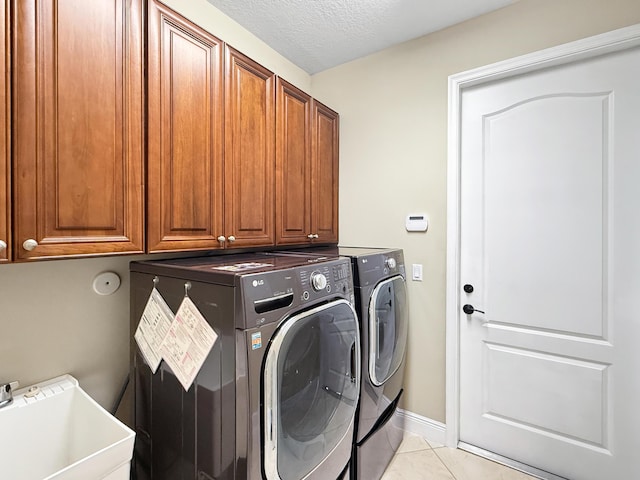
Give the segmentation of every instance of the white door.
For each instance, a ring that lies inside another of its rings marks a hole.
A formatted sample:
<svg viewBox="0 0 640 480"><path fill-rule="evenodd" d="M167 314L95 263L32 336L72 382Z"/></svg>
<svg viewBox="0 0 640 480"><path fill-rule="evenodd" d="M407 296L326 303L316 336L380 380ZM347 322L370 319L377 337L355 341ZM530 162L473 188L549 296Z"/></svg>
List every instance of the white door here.
<svg viewBox="0 0 640 480"><path fill-rule="evenodd" d="M624 480L640 478L640 234L640 47L625 50L466 88L461 96L460 191L460 309L466 304L485 312L460 313L460 441L573 480Z"/></svg>

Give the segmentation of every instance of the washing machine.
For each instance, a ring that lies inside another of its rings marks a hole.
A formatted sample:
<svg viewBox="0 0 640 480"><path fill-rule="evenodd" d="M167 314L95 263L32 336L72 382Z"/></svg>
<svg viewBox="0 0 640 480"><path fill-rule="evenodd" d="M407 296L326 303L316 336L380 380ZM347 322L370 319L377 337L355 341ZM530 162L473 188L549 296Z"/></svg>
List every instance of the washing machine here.
<svg viewBox="0 0 640 480"><path fill-rule="evenodd" d="M362 376L360 402L357 410L350 478L369 480L380 478L400 445L403 435L403 427L393 421L403 390L403 382L409 315L404 258L402 249L327 246L289 251L280 254L306 255L315 254L321 259L337 255L350 259L356 296L355 302L361 326Z"/></svg>
<svg viewBox="0 0 640 480"><path fill-rule="evenodd" d="M174 314L187 296L218 337L191 385L184 386L164 360L154 374L136 340L132 340L132 377L134 381L136 442L132 467L136 480L219 479L315 480L339 478L349 469L360 389L360 331L354 306L354 293L349 259L334 257L295 257L280 255L239 254L232 255L135 262L131 263L131 323L133 336L153 291L161 296Z"/></svg>

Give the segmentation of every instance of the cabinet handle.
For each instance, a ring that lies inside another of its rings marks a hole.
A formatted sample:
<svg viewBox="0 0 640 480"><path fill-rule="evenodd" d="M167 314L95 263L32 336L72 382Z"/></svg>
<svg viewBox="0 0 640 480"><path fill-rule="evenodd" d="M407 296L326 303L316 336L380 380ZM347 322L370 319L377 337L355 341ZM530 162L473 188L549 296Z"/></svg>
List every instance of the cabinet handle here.
<svg viewBox="0 0 640 480"><path fill-rule="evenodd" d="M236 240L235 236L231 235L228 237L228 241L232 243L233 242Z"/></svg>
<svg viewBox="0 0 640 480"><path fill-rule="evenodd" d="M222 235L220 235L217 239L220 243L224 243L226 241L226 237Z"/></svg>
<svg viewBox="0 0 640 480"><path fill-rule="evenodd" d="M5 241L1 240L0 241L0 251L2 251L6 249L7 247L7 243Z"/></svg>
<svg viewBox="0 0 640 480"><path fill-rule="evenodd" d="M28 251L32 251L33 250L38 246L38 242L36 240L32 239L28 239L23 242L23 248Z"/></svg>

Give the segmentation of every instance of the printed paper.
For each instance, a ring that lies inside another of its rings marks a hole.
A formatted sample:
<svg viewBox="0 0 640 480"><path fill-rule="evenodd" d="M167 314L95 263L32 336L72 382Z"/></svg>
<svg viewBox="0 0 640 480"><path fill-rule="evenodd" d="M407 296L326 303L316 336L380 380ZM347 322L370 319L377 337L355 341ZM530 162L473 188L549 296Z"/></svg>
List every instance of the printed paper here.
<svg viewBox="0 0 640 480"><path fill-rule="evenodd" d="M206 321L189 297L185 297L163 341L161 349L162 356L186 391L189 389L212 348L218 336Z"/></svg>
<svg viewBox="0 0 640 480"><path fill-rule="evenodd" d="M161 354L161 349L163 341L174 319L174 315L157 289L153 288L144 310L136 331L134 337L143 356L153 373L156 372L162 359Z"/></svg>
<svg viewBox="0 0 640 480"><path fill-rule="evenodd" d="M224 271L236 272L241 271L259 268L272 266L272 264L267 263L247 262L245 263L240 263L231 265L227 265L212 267L212 269Z"/></svg>

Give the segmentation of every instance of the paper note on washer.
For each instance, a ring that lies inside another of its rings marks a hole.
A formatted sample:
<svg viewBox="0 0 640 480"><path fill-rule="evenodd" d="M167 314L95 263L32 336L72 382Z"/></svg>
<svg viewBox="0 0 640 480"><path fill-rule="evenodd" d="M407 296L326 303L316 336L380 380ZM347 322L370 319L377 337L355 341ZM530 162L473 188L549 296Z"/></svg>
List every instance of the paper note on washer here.
<svg viewBox="0 0 640 480"><path fill-rule="evenodd" d="M161 349L163 341L174 319L173 313L157 289L153 288L144 310L137 328L134 337L143 356L154 374L157 370L162 359L161 354Z"/></svg>
<svg viewBox="0 0 640 480"><path fill-rule="evenodd" d="M218 336L204 318L190 298L186 296L179 308L164 340L161 348L162 356L187 392L212 348Z"/></svg>

